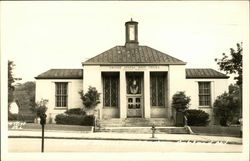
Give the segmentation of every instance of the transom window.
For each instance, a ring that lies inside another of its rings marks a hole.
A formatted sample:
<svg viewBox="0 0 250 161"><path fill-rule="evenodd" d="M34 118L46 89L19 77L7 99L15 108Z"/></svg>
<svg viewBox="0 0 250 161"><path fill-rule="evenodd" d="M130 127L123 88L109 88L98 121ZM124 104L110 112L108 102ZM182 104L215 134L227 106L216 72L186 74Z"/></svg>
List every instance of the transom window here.
<svg viewBox="0 0 250 161"><path fill-rule="evenodd" d="M118 107L118 100L119 78L119 74L117 73L107 73L103 74L103 83L104 103L104 107Z"/></svg>
<svg viewBox="0 0 250 161"><path fill-rule="evenodd" d="M55 104L56 102L56 107L67 107L68 99L68 83L66 82L57 82L55 83L56 87L56 93L55 98L56 96Z"/></svg>
<svg viewBox="0 0 250 161"><path fill-rule="evenodd" d="M199 106L211 106L211 83L209 82L198 82L199 86Z"/></svg>
<svg viewBox="0 0 250 161"><path fill-rule="evenodd" d="M166 89L165 85L166 73L160 72L151 72L150 75L150 84L151 102L151 106L164 107L165 105L165 89Z"/></svg>

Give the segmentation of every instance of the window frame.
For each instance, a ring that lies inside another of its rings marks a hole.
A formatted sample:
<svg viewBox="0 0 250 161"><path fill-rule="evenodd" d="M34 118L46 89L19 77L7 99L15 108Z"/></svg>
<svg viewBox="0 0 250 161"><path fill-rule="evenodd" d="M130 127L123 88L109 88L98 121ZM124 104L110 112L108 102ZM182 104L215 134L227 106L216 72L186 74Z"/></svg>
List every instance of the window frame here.
<svg viewBox="0 0 250 161"><path fill-rule="evenodd" d="M55 82L55 109L67 109L68 107L68 91L69 93L68 86L69 82ZM65 93L67 94L57 93L58 92L58 88L62 88L60 89L62 93L63 90L67 90L66 91ZM59 103L61 106L58 106L58 101L58 97L60 97L60 103ZM59 87L57 86L61 85L64 84L67 86L63 87L64 86ZM65 102L65 106L62 106L63 102L63 101ZM65 89L62 89L63 88Z"/></svg>
<svg viewBox="0 0 250 161"><path fill-rule="evenodd" d="M166 85L167 77L167 72L150 72L150 106L153 108L165 108L167 107L166 104L168 101L166 97L167 95L167 83ZM160 86L158 86L160 79L159 79L160 77L163 78L163 84L162 82L163 87L163 91L162 89L163 94L162 99L162 104L164 105L160 106L159 105L159 99L157 99L159 94L159 90L158 87ZM153 105L153 101L152 103L153 98L151 97L153 97L152 86L152 80L155 79L155 85L156 83L155 88L156 92L155 90L156 96L156 105Z"/></svg>
<svg viewBox="0 0 250 161"><path fill-rule="evenodd" d="M120 77L119 79L119 73L117 72L106 72L108 73L104 72L106 73L102 73L103 83L103 108L119 108L119 94L120 96L119 91L120 89L119 84L120 82L119 81ZM112 106L112 101L111 101L112 99L112 78L114 78L113 80L116 80L117 84L117 88L116 90L117 96L116 100L117 104L116 106ZM105 101L106 101L105 98L106 100L105 87L105 82L108 78L110 88L109 91L109 106L106 106Z"/></svg>
<svg viewBox="0 0 250 161"><path fill-rule="evenodd" d="M211 108L212 106L212 90L211 81L199 81L198 84L198 103L199 107L204 108ZM201 95L200 88L201 84L203 84L202 91L203 89L203 93ZM204 92L208 89L209 93L206 93ZM209 99L209 100L206 101L206 97L210 98ZM206 85L204 84L208 84L208 88L205 87ZM209 102L207 105L206 102ZM203 97L202 99L201 101L201 97ZM200 103L203 102L203 104Z"/></svg>

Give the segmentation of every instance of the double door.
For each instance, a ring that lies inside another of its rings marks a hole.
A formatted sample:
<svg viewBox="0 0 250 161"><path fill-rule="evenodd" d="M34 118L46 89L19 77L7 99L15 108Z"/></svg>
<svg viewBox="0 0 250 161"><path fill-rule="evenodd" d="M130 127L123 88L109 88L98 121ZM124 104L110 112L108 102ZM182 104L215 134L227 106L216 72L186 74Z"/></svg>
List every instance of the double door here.
<svg viewBox="0 0 250 161"><path fill-rule="evenodd" d="M141 72L130 72L126 74L127 80L127 117L139 117L137 118L143 117L143 79L143 73Z"/></svg>

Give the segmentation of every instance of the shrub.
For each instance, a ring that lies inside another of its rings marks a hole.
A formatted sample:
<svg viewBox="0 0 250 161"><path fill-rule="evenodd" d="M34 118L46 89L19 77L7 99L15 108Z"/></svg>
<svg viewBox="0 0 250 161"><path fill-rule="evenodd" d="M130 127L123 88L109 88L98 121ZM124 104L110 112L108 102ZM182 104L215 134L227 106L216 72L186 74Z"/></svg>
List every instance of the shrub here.
<svg viewBox="0 0 250 161"><path fill-rule="evenodd" d="M55 120L57 124L72 125L79 125L88 126L92 126L94 122L94 117L92 115L88 116L89 115L82 116L84 115L69 114L71 115L63 114L58 114L57 116L56 114Z"/></svg>
<svg viewBox="0 0 250 161"><path fill-rule="evenodd" d="M82 108L72 108L74 109L70 109L65 112L65 113L69 115L72 114L81 115L85 115L86 114L85 110L84 112Z"/></svg>
<svg viewBox="0 0 250 161"><path fill-rule="evenodd" d="M37 116L35 117L40 117L41 114L46 112L47 110L47 106L48 100L44 99L41 99L39 102L35 103L35 106L31 108L32 112Z"/></svg>
<svg viewBox="0 0 250 161"><path fill-rule="evenodd" d="M34 119L37 117L33 114L19 114L19 121L29 122L30 123L34 123Z"/></svg>
<svg viewBox="0 0 250 161"><path fill-rule="evenodd" d="M13 114L9 112L8 115L8 121L17 121L19 117L18 116L20 115L16 114Z"/></svg>
<svg viewBox="0 0 250 161"><path fill-rule="evenodd" d="M202 110L197 110L194 109L190 110L186 110L187 122L188 125L191 126L206 126L209 122L209 114Z"/></svg>
<svg viewBox="0 0 250 161"><path fill-rule="evenodd" d="M95 119L93 115L88 115L84 116L84 122L83 120L82 125L87 126L94 126L94 119Z"/></svg>
<svg viewBox="0 0 250 161"><path fill-rule="evenodd" d="M95 107L96 105L100 103L100 92L99 94L95 87L91 87L91 85L88 89L88 92L84 94L83 91L80 91L79 93L83 103L84 107L88 109Z"/></svg>
<svg viewBox="0 0 250 161"><path fill-rule="evenodd" d="M191 97L186 96L185 93L186 92L181 91L177 92L177 93L173 95L172 100L172 107L176 109L178 111L181 109L185 110L186 109L189 107L189 103L191 99L189 98Z"/></svg>
<svg viewBox="0 0 250 161"><path fill-rule="evenodd" d="M21 121L33 123L36 116L33 114L15 114L9 113L8 116L8 120L11 121Z"/></svg>

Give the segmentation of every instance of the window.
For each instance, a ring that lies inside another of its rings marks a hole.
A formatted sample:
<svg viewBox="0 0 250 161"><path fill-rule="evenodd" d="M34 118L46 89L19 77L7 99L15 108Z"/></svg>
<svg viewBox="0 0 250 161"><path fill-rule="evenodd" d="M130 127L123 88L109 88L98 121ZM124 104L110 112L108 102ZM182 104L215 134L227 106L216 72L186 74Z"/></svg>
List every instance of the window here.
<svg viewBox="0 0 250 161"><path fill-rule="evenodd" d="M210 106L211 104L211 87L210 82L199 82L199 106Z"/></svg>
<svg viewBox="0 0 250 161"><path fill-rule="evenodd" d="M104 98L104 106L107 107L118 107L118 89L119 81L118 83L119 78L117 74L113 74L109 73L111 74L105 74L103 78L104 78L103 86L104 90L103 88Z"/></svg>
<svg viewBox="0 0 250 161"><path fill-rule="evenodd" d="M156 72L150 74L150 81L151 97L151 106L165 107L165 90L166 89L165 84L166 73Z"/></svg>
<svg viewBox="0 0 250 161"><path fill-rule="evenodd" d="M56 107L67 107L68 100L67 102L68 96L68 83L66 82L57 82L56 84L55 82L56 88L56 94L55 99Z"/></svg>

